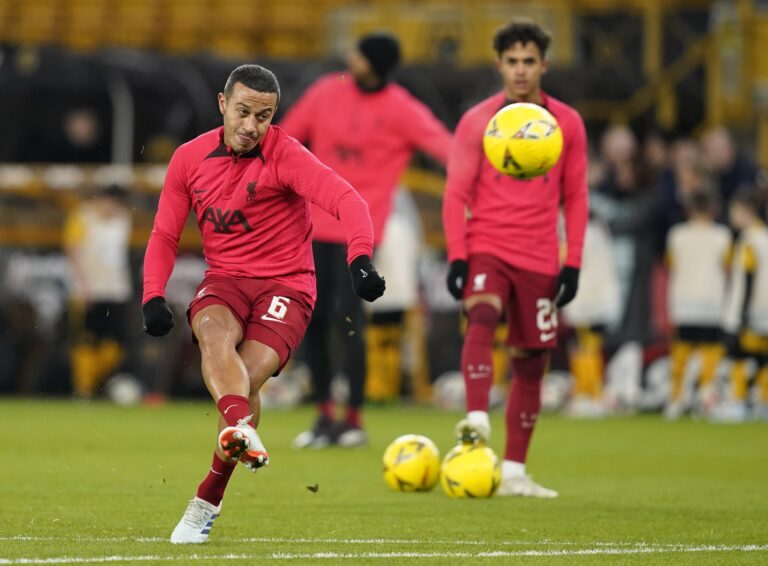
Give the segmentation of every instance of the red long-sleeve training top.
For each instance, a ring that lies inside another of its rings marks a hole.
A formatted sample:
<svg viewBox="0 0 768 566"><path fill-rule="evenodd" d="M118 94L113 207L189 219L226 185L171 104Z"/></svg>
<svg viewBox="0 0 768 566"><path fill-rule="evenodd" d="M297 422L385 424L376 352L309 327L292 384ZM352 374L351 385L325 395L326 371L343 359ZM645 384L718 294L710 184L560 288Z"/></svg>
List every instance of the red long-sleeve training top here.
<svg viewBox="0 0 768 566"><path fill-rule="evenodd" d="M447 182L443 208L443 219L449 261L467 258L469 254L490 254L516 267L544 274L554 274L559 271L558 212L562 201L566 226L567 248L566 266L580 267L585 230L588 219L587 148L584 124L577 110L542 92L543 104L557 119L564 137L562 154L556 165L545 175L528 180L519 180L496 171L485 158L482 141L485 129L492 116L508 103L503 93L498 93L473 107L463 115L455 132L447 169Z"/></svg>
<svg viewBox="0 0 768 566"><path fill-rule="evenodd" d="M167 171L144 261L144 302L156 296L164 296L166 284L172 272L180 237L190 210L194 209L202 236L204 258L209 266L208 273L237 277L269 278L293 287L314 299L316 295L311 245L312 227L309 206L310 201L338 219L348 240L348 260L373 253L373 232L367 204L350 185L331 169L323 164L297 141L275 126L270 126L266 135L257 147L247 154L237 156L223 143L223 127L209 131L179 147L174 154Z"/></svg>
<svg viewBox="0 0 768 566"><path fill-rule="evenodd" d="M391 84L376 92L366 92L359 88L351 76L341 73L335 73L319 78L290 109L280 123L280 127L300 141L308 144L312 152L324 163L335 170L355 188L369 205L376 243L381 241L385 224L391 211L394 193L400 177L417 148L442 163L446 162L451 141L451 134L426 106L399 85ZM317 206L313 206L314 240L339 244L345 241L343 228L337 220Z"/></svg>

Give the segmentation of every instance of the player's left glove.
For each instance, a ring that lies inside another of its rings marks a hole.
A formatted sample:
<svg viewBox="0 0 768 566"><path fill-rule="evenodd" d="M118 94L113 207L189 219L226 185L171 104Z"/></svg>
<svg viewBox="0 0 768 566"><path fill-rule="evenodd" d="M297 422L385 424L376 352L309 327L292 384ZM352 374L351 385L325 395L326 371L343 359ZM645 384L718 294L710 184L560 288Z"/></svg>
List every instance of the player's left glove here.
<svg viewBox="0 0 768 566"><path fill-rule="evenodd" d="M463 290L468 276L469 270L468 262L465 260L455 260L450 263L446 281L449 293L457 300L461 300L463 296Z"/></svg>
<svg viewBox="0 0 768 566"><path fill-rule="evenodd" d="M555 301L557 309L565 306L575 298L578 288L578 282L580 269L567 265L562 268L557 280Z"/></svg>
<svg viewBox="0 0 768 566"><path fill-rule="evenodd" d="M379 275L368 256L362 255L354 259L349 266L354 290L357 295L367 301L372 302L383 295L385 288L385 279Z"/></svg>

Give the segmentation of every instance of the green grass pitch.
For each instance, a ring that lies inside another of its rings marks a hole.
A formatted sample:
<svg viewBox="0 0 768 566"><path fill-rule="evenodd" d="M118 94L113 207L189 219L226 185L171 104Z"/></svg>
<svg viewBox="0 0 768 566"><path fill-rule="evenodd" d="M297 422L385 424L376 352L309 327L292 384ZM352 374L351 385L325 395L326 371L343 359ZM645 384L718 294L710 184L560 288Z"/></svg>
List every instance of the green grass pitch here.
<svg viewBox="0 0 768 566"><path fill-rule="evenodd" d="M178 402L162 407L117 408L106 403L0 399L0 564L80 564L108 562L154 564L220 564L266 560L306 564L663 564L767 564L768 555L768 423L720 426L686 420L669 424L656 415L585 422L544 415L536 432L528 466L537 480L560 491L558 500L498 498L487 500L449 500L439 488L424 494L401 494L388 490L381 475L381 456L386 445L399 434L418 433L432 437L444 454L452 445L452 428L459 415L421 408L370 409L365 417L372 438L370 448L354 450L294 451L289 442L314 417L310 409L265 412L260 432L271 454L271 467L254 475L239 467L230 484L221 514L206 545L174 546L166 541L209 465L216 419L213 403ZM503 440L503 415L494 413L492 447L500 454ZM306 488L318 484L317 494Z"/></svg>

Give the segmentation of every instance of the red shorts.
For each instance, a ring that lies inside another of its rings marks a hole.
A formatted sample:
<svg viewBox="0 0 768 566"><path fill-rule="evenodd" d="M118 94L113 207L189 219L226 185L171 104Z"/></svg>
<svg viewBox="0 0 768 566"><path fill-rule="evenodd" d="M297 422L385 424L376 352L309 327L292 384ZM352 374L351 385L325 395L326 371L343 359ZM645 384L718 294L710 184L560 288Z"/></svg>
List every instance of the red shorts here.
<svg viewBox="0 0 768 566"><path fill-rule="evenodd" d="M512 266L493 256L486 254L478 254L469 256L469 274L463 297L466 299L474 295L491 294L501 297L505 316L509 325L507 344L520 349L554 349L557 344L557 311L554 306L557 276L532 272Z"/></svg>
<svg viewBox="0 0 768 566"><path fill-rule="evenodd" d="M191 322L196 313L206 307L217 304L227 307L241 325L243 340L255 340L268 346L277 352L281 364L275 374L279 373L288 361L292 352L299 346L311 318L312 308L306 296L293 288L266 279L227 277L220 275L206 275L197 290L196 294L187 311L188 320Z"/></svg>

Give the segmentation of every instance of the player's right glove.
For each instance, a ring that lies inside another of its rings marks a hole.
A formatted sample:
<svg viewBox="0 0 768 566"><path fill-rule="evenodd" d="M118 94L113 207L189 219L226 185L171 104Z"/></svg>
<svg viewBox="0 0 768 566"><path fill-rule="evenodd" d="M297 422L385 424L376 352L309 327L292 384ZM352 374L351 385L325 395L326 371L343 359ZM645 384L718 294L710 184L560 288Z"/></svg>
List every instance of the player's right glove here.
<svg viewBox="0 0 768 566"><path fill-rule="evenodd" d="M447 284L448 290L453 297L458 300L462 300L464 286L465 286L469 271L468 262L464 260L455 260L450 263L447 279Z"/></svg>
<svg viewBox="0 0 768 566"><path fill-rule="evenodd" d="M352 280L353 287L357 295L367 301L372 302L383 295L385 288L385 279L378 274L369 257L365 255L361 255L354 259L349 267Z"/></svg>
<svg viewBox="0 0 768 566"><path fill-rule="evenodd" d="M143 317L143 330L148 334L155 337L164 336L174 327L173 313L163 297L154 297L146 302L142 307Z"/></svg>

